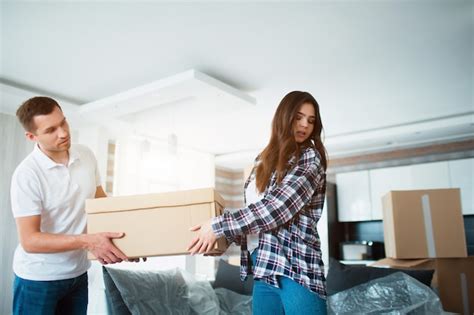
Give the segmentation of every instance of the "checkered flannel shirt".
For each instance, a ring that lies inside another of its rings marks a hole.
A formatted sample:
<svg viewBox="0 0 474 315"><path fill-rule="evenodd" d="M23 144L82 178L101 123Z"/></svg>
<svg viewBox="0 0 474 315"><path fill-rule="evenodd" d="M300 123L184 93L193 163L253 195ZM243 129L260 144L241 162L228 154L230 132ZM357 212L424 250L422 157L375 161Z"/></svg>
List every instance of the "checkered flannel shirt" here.
<svg viewBox="0 0 474 315"><path fill-rule="evenodd" d="M241 245L241 264L240 273L243 282L250 273L255 278L279 288L277 276L284 276L292 279L303 286L318 294L321 298L326 298L324 267L322 260L321 245L317 229L317 223L321 216L325 198L326 176L325 171L320 162L320 155L314 148L305 148L295 166L295 157L289 163L289 170L279 185L276 182L276 172L273 173L263 199L244 208L226 212L222 215L212 219L212 227L217 237L225 236L227 240ZM259 243L256 264L252 267L247 245L246 234L259 233ZM255 178L255 166L245 184L246 189L251 180Z"/></svg>

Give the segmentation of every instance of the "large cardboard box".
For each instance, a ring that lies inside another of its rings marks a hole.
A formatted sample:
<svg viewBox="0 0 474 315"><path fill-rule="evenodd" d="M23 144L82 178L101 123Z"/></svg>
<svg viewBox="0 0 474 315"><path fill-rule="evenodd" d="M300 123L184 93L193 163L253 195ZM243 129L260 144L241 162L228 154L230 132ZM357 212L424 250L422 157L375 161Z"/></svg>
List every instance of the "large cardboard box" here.
<svg viewBox="0 0 474 315"><path fill-rule="evenodd" d="M436 270L439 293L445 311L458 313L466 315L474 314L474 255L466 258L450 258L436 259Z"/></svg>
<svg viewBox="0 0 474 315"><path fill-rule="evenodd" d="M466 315L474 313L474 256L462 258L447 258L425 259L393 259L387 258L378 261L371 266L382 267L387 267L401 269L426 269L435 270L432 282L432 286L438 293L445 311L453 312Z"/></svg>
<svg viewBox="0 0 474 315"><path fill-rule="evenodd" d="M436 270L436 259L401 259L386 258L379 260L369 266L375 267L379 267L400 269L421 270ZM434 274L431 283L431 287L436 288L438 287L436 274Z"/></svg>
<svg viewBox="0 0 474 315"><path fill-rule="evenodd" d="M115 239L114 244L130 258L168 255L189 254L186 250L191 240L195 237L196 233L189 230L192 226L205 222L214 216L222 214L224 206L224 200L213 188L174 192L93 199L86 200L87 226L88 233L107 232L124 232L125 236L120 239ZM227 248L225 239L220 239L214 249L208 254L220 254ZM94 259L93 255L89 253L89 258Z"/></svg>
<svg viewBox="0 0 474 315"><path fill-rule="evenodd" d="M385 248L386 256L392 258L407 259L420 258L467 257L467 252L463 218L462 214L459 189L436 189L432 190L392 191L383 197L383 221Z"/></svg>

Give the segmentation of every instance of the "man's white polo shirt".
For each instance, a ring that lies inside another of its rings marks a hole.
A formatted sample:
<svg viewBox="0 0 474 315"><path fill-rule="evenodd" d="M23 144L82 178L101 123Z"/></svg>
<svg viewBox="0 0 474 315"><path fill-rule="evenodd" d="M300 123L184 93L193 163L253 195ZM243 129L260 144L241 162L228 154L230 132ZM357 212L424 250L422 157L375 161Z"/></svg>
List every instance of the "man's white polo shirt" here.
<svg viewBox="0 0 474 315"><path fill-rule="evenodd" d="M12 211L15 218L27 216L41 215L41 232L57 234L80 234L86 231L85 199L94 198L97 186L100 186L100 178L96 160L92 152L86 147L79 145L72 145L69 151L69 162L67 166L54 162L35 145L34 150L22 161L13 174L11 186L11 195ZM23 279L42 281L70 279L78 276L86 272L90 265L85 250L76 250L58 253L26 253L20 243L15 252L13 264L13 269L16 275Z"/></svg>

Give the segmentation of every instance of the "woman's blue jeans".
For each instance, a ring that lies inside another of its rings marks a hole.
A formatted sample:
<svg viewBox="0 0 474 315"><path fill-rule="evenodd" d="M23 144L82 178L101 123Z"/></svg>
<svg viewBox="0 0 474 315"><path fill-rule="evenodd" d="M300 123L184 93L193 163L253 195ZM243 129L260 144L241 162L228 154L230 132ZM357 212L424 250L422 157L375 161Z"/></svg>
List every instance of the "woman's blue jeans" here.
<svg viewBox="0 0 474 315"><path fill-rule="evenodd" d="M259 280L254 280L252 308L254 315L273 315L284 314L288 315L321 314L327 314L326 304L326 300L321 298L315 293L302 286L293 280L287 277L279 276L278 280L280 288L275 287ZM257 251L254 251L251 256L253 264L255 265Z"/></svg>
<svg viewBox="0 0 474 315"><path fill-rule="evenodd" d="M15 275L14 284L13 315L23 314L52 314L50 315L59 314L84 315L87 313L88 297L88 280L87 273L78 277L70 279L53 281L35 281L23 279Z"/></svg>

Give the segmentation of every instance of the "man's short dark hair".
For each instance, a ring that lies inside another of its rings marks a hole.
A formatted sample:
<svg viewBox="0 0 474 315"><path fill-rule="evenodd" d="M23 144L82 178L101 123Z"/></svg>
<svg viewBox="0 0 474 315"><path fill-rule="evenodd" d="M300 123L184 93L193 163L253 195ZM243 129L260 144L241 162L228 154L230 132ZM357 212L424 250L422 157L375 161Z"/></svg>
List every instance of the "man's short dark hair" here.
<svg viewBox="0 0 474 315"><path fill-rule="evenodd" d="M25 130L31 132L37 129L33 120L35 116L43 115L47 115L53 112L54 108L57 107L62 110L59 104L53 99L49 97L41 96L37 96L27 100L17 109L16 114L20 122Z"/></svg>

